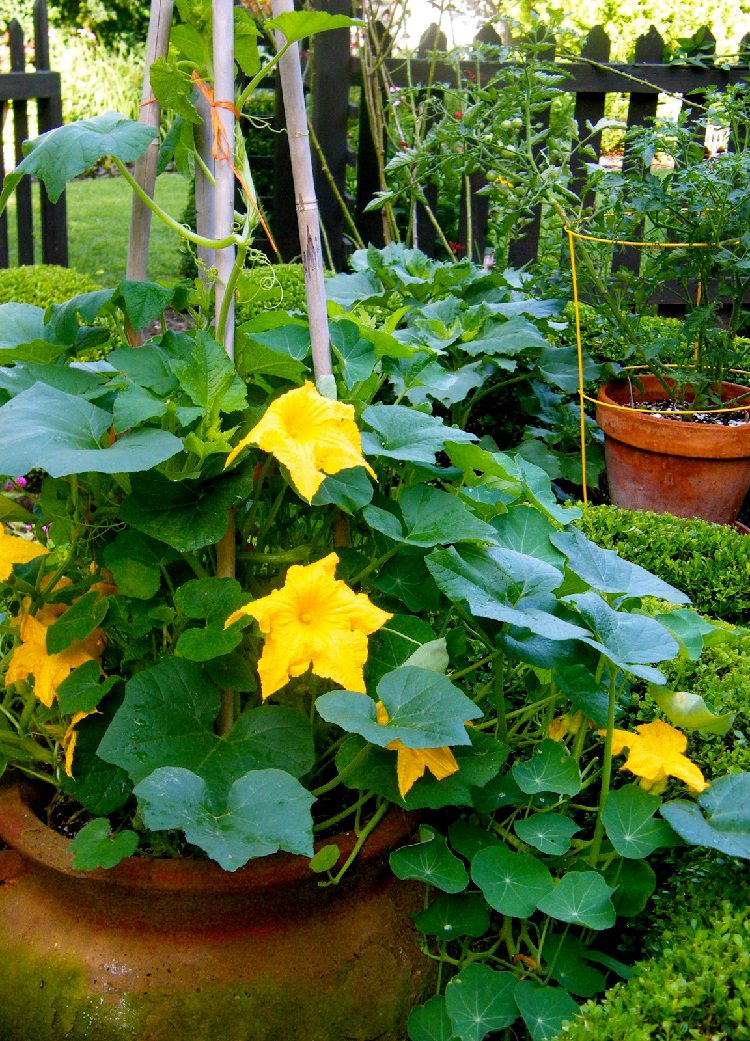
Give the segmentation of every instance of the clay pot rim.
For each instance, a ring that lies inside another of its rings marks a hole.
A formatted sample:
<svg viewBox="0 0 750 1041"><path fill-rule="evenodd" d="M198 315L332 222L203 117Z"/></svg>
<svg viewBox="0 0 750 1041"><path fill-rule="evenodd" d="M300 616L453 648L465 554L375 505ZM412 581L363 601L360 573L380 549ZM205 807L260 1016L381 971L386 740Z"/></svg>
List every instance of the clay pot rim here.
<svg viewBox="0 0 750 1041"><path fill-rule="evenodd" d="M143 857L126 858L113 868L88 871L76 870L71 865L70 840L47 825L33 812L30 804L38 787L25 779L7 778L0 782L0 836L20 857L54 873L74 879L103 882L128 889L173 890L214 893L246 890L250 882L254 889L274 890L318 877L310 870L308 857L282 852L253 860L231 873L214 861L185 858L162 859ZM368 838L358 855L357 863L365 865L384 860L390 852L411 838L417 826L417 817L393 805ZM339 866L349 856L356 842L356 835L351 830L315 842L316 850L325 845L336 844L340 851Z"/></svg>
<svg viewBox="0 0 750 1041"><path fill-rule="evenodd" d="M597 423L607 438L635 448L670 456L714 460L742 460L750 458L750 421L733 426L681 422L678 416L668 418L645 411L627 408L612 408L607 406L625 404L630 394L629 384L625 379L608 380L599 390L596 414ZM664 397L664 387L655 376L644 376L640 378L642 391L633 386L635 400L658 400ZM725 382L721 385L727 400L744 393L750 394L750 387Z"/></svg>
<svg viewBox="0 0 750 1041"><path fill-rule="evenodd" d="M604 413L611 411L606 407L608 403L619 405L626 404L617 392L628 387L628 396L632 395L636 403L646 402L663 399L665 395L663 383L657 376L643 374L632 379L622 376L611 378L600 387L597 397L603 408ZM746 394L750 395L750 386L722 380L722 401L725 402ZM631 412L646 420L651 420L657 423L670 422L686 422L678 414L668 418L632 408ZM695 393L688 383L685 388L686 400L691 403ZM673 387L676 382L668 377L665 382ZM746 408L750 413L750 400ZM750 427L750 419L746 425ZM642 384L640 389L638 383Z"/></svg>

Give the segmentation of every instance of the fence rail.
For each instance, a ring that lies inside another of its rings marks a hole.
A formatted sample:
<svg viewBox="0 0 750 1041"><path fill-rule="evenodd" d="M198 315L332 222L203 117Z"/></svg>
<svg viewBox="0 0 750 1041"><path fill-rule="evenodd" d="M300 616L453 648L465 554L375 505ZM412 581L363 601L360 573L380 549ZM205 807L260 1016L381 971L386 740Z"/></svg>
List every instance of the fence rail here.
<svg viewBox="0 0 750 1041"><path fill-rule="evenodd" d="M62 124L61 82L59 74L50 70L48 23L46 0L36 0L33 11L34 41L34 72L26 69L26 41L20 24L15 19L7 26L10 71L0 73L0 103L2 110L0 121L0 179L5 178L5 130L8 114L12 113L14 166L23 159L22 143L29 135L29 102L36 101L36 118L38 133L43 133ZM39 184L42 258L43 263L68 265L66 206L65 194L54 204L50 202L44 186ZM32 178L24 177L19 183L16 193L17 257L19 265L33 264L35 259ZM10 259L7 210L0 217L0 267L9 267Z"/></svg>
<svg viewBox="0 0 750 1041"><path fill-rule="evenodd" d="M377 245L383 245L381 215L363 212L379 186L373 138L364 99L362 63L352 53L349 30L338 30L317 36L313 46L311 101L311 127L323 155L316 164L316 183L325 241L334 266L341 269L353 247L341 203L345 203L362 239ZM660 95L682 96L689 119L698 117L697 103L709 88L722 88L750 79L747 59L732 67L663 63L664 41L654 27L636 41L633 62L609 64L610 40L600 25L589 32L579 61L558 63L564 77L558 89L575 96L574 117L579 126L597 123L604 115L608 94L627 94L627 126L641 125L656 114ZM387 58L386 65L390 81L397 87L416 87L425 83L456 85L457 68L434 53L446 49L443 36L434 25L425 32L417 57L411 59ZM274 151L274 194L269 203L274 234L284 260L292 259L298 252L293 208L288 205L293 196L285 135L276 135ZM462 198L458 244L465 249L471 243L475 259L482 259L487 239L488 208L486 195L478 194L487 183L482 174L471 176L471 199ZM519 267L537 257L542 216L540 210L511 244L509 262ZM489 61L459 63L462 75L480 85L502 74L505 64ZM436 251L436 233L430 222L418 213L417 230L419 248L431 256ZM317 6L332 13L351 13L351 0L318 0ZM571 169L573 190L581 191L584 181L584 160L573 155ZM479 43L502 42L492 27L487 25L476 35ZM438 201L438 186L423 185L433 210ZM355 119L358 123L356 155L350 148ZM740 53L746 55L750 47L750 34L740 44ZM635 264L635 258L626 254L619 262ZM590 142L598 156L601 139ZM356 184L353 195L347 194L347 185Z"/></svg>

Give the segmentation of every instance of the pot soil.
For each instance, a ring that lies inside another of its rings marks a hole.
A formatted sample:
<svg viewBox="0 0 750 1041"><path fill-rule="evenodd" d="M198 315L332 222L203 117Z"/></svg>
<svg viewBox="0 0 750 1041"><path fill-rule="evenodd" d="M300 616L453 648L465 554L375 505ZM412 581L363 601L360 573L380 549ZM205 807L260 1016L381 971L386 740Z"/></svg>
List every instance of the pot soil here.
<svg viewBox="0 0 750 1041"><path fill-rule="evenodd" d="M655 376L639 377L639 387L627 380L613 380L600 389L597 421L605 435L605 458L611 502L615 505L632 509L699 518L716 523L730 524L735 522L750 484L750 423L735 425L690 422L611 405L647 404L664 400L664 386ZM750 391L747 387L729 383L722 383L722 401L730 401Z"/></svg>
<svg viewBox="0 0 750 1041"><path fill-rule="evenodd" d="M0 837L12 848L0 853L0 1033L3 1041L214 1041L322 1041L345 1038L355 1041L404 1041L408 1011L424 997L430 974L427 961L418 949L409 916L421 903L421 890L394 879L387 864L388 853L410 839L414 822L398 810L390 813L368 839L355 866L338 886L320 887L305 858L282 853L262 858L231 874L210 861L129 859L108 871L78 872L71 868L68 840L42 823L30 807L33 790L6 783L0 786ZM352 834L336 839L343 857L353 848Z"/></svg>

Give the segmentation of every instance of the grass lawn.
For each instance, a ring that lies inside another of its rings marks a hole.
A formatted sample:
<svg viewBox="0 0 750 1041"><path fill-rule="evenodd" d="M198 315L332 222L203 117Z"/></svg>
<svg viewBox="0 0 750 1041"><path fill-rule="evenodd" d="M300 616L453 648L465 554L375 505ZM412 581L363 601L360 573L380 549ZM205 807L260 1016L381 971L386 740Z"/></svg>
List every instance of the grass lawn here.
<svg viewBox="0 0 750 1041"><path fill-rule="evenodd" d="M125 275L131 203L131 190L121 178L105 176L72 181L67 188L67 212L70 267L87 274L102 286L108 287L117 284ZM178 236L154 217L152 223L148 275L152 280L176 279L180 258ZM178 174L164 173L157 180L156 201L176 219L181 220L187 196L187 184ZM9 233L12 264L15 245L15 201L12 197L9 207ZM41 249L38 233L35 237L35 257L41 262ZM38 199L38 192L34 190L35 206Z"/></svg>

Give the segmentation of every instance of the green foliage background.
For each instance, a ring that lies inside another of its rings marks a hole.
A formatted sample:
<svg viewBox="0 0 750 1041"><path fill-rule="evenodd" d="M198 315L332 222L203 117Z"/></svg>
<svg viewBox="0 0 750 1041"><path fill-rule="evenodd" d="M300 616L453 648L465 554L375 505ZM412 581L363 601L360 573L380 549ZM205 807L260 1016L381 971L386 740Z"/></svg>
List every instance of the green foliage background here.
<svg viewBox="0 0 750 1041"><path fill-rule="evenodd" d="M562 8L566 24L582 32L597 24L602 24L612 40L612 57L616 60L624 60L631 57L635 40L654 24L668 44L690 35L703 25L709 26L716 37L718 53L725 54L735 51L743 35L750 30L750 10L746 0L738 4L731 0L688 0L684 3L675 4L665 0L582 0L574 5L561 5L553 0L503 0L502 5L493 0L493 7L500 16L518 19L524 24L530 24L533 10L545 21Z"/></svg>

